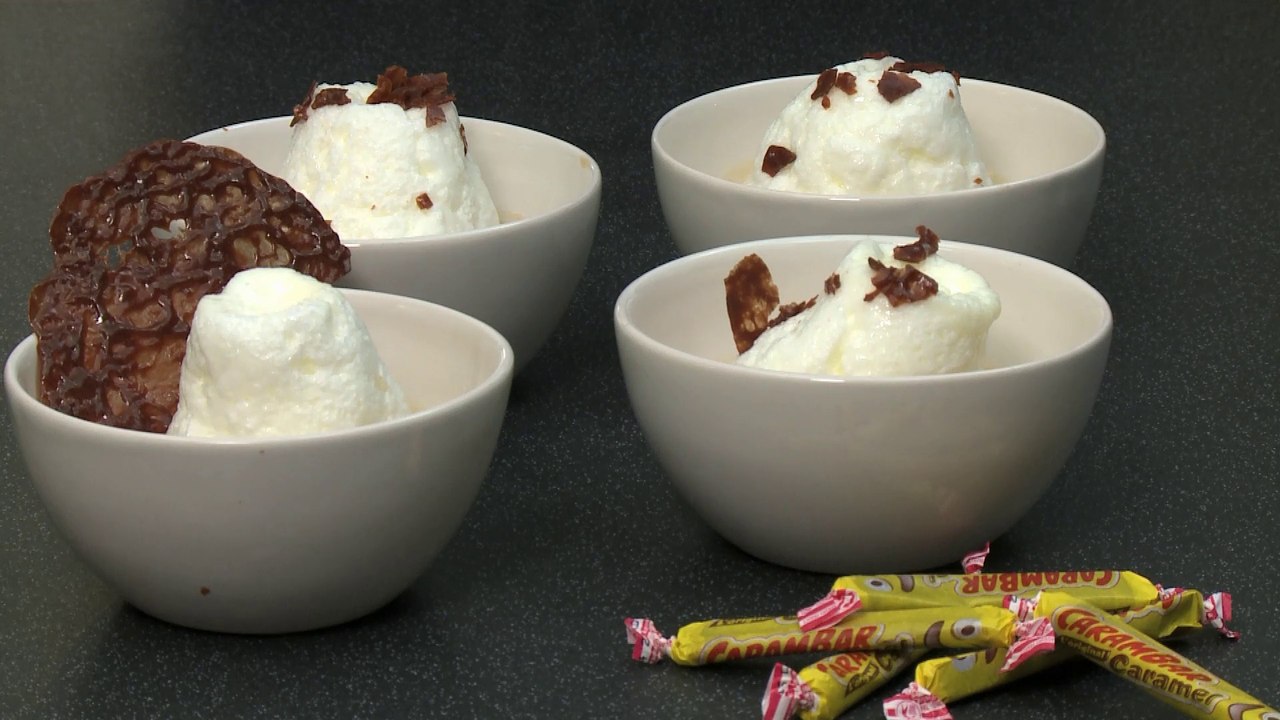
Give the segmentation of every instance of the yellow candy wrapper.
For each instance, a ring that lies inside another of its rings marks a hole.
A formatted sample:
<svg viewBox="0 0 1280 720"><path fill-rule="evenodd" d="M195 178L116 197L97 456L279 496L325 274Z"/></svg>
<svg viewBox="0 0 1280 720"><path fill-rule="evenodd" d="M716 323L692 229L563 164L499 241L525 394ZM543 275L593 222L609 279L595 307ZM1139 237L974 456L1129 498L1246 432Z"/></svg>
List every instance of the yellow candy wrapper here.
<svg viewBox="0 0 1280 720"><path fill-rule="evenodd" d="M648 619L626 619L633 660L655 664L667 657L678 664L693 666L745 659L791 654L883 649L1004 647L1013 642L1018 620L1014 613L1001 607L952 606L857 614L829 628L809 631L802 630L794 616L710 620L684 625L674 637L664 637Z"/></svg>
<svg viewBox="0 0 1280 720"><path fill-rule="evenodd" d="M1001 605L1006 596L1013 595L1028 598L1043 590L1060 590L1068 592L1106 610L1122 610L1145 606L1160 598L1160 589L1145 577L1130 571L1100 570L1096 571L977 573L958 575L853 575L837 578L828 596L796 613L802 628L808 630L829 627L857 612L867 612L956 605Z"/></svg>

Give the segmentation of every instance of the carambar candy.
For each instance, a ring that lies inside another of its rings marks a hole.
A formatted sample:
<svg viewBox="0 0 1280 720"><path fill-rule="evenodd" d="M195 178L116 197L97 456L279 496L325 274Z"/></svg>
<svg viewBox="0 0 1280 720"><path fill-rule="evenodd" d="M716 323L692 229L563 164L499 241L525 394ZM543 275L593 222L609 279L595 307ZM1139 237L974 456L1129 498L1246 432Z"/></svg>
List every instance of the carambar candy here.
<svg viewBox="0 0 1280 720"><path fill-rule="evenodd" d="M796 717L806 720L833 720L878 689L929 651L926 647L900 651L853 651L830 656L797 671L781 663L775 665L762 700L762 715L765 720L785 720Z"/></svg>
<svg viewBox="0 0 1280 720"><path fill-rule="evenodd" d="M1139 685L1159 699L1191 716L1227 720L1280 720L1280 712L1232 685L1144 633L1129 626L1093 604L1063 592L1044 592L1037 599L1035 616L1047 619L1059 644L1071 649L1120 676ZM1010 657L1017 652L1011 648Z"/></svg>
<svg viewBox="0 0 1280 720"><path fill-rule="evenodd" d="M959 605L1000 605L1007 594L1029 597L1042 590L1062 589L1107 610L1120 610L1144 606L1158 599L1160 590L1154 583L1131 571L1100 570L1094 571L975 573L960 575L853 575L837 578L829 594L821 600L797 613L801 627L807 630L829 627L856 612Z"/></svg>
<svg viewBox="0 0 1280 720"><path fill-rule="evenodd" d="M900 693L887 699L884 704L886 718L911 717L926 717L942 720L951 718L945 704L986 691L1036 673L1078 656L1064 648L1030 658L1010 671L1004 671L1007 649L989 648L984 650L925 660L916 665L914 681ZM1198 591L1177 589L1165 593L1157 602L1118 614L1119 620L1151 636L1165 638L1199 629L1221 615L1221 608L1229 606L1228 595L1216 593L1206 598ZM1224 627L1219 630L1230 637L1236 635Z"/></svg>
<svg viewBox="0 0 1280 720"><path fill-rule="evenodd" d="M654 664L667 657L678 664L693 666L728 661L790 654L884 649L1005 647L1014 641L1018 623L1013 611L997 606L972 607L952 606L891 611L860 613L829 628L807 631L800 628L795 616L708 620L684 625L674 637L663 636L649 619L626 619L628 641L632 646L632 658L638 661Z"/></svg>

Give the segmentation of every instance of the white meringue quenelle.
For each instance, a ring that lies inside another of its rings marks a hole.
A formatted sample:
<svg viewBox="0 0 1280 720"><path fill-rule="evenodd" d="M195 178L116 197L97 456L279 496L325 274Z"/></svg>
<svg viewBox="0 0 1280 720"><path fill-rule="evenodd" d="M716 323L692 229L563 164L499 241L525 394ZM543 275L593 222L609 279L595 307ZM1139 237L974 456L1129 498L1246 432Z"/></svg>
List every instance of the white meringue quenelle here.
<svg viewBox="0 0 1280 720"><path fill-rule="evenodd" d="M827 283L828 291L819 292L813 306L762 333L737 360L740 365L775 370L842 376L891 376L943 374L979 368L984 354L988 330L1000 313L1000 300L979 273L934 255L911 265L937 282L937 295L893 306L882 293L867 301L865 297L875 289L869 257L892 269L908 265L893 258L893 246L865 239L857 243L835 269L840 281Z"/></svg>
<svg viewBox="0 0 1280 720"><path fill-rule="evenodd" d="M307 108L293 126L291 143L281 176L315 205L343 240L383 239L452 233L498 225L498 212L476 162L468 155L464 129L453 101L430 108L404 108L393 102L366 103L377 86L359 81L348 85L317 85L308 101L320 106ZM321 93L337 91L338 102L316 102Z"/></svg>
<svg viewBox="0 0 1280 720"><path fill-rule="evenodd" d="M782 110L763 137L748 184L780 190L831 195L872 196L918 195L977 187L992 184L961 103L960 85L952 74L933 64L906 63L892 56L843 64L822 73Z"/></svg>
<svg viewBox="0 0 1280 720"><path fill-rule="evenodd" d="M327 284L288 268L255 268L236 273L221 293L204 296L197 305L181 370L178 407L167 433L174 435L213 437L262 437L307 434L359 426L406 415L409 411L403 391L391 376L377 352L364 325L341 292Z"/></svg>

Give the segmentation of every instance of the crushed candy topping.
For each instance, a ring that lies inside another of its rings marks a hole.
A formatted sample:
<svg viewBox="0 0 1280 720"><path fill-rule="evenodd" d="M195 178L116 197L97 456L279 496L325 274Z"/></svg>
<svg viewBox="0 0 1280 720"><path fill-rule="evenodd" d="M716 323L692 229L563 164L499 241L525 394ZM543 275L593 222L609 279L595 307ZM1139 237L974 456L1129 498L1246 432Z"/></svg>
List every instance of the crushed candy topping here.
<svg viewBox="0 0 1280 720"><path fill-rule="evenodd" d="M837 69L833 67L822 71L818 76L815 86L815 88L810 97L814 100L825 97L835 84L838 73Z"/></svg>
<svg viewBox="0 0 1280 720"><path fill-rule="evenodd" d="M292 127L306 121L313 99L317 83L313 81L310 86L302 102L294 106L290 127Z"/></svg>
<svg viewBox="0 0 1280 720"><path fill-rule="evenodd" d="M832 273L824 282L824 292L829 295L834 295L841 285L841 280L838 273Z"/></svg>
<svg viewBox="0 0 1280 720"><path fill-rule="evenodd" d="M424 192L415 197L415 201L418 207L424 211L433 207L433 203L427 192Z"/></svg>
<svg viewBox="0 0 1280 720"><path fill-rule="evenodd" d="M375 89L365 101L369 105L385 103L396 104L406 110L421 108L425 110L426 124L429 128L446 120L442 106L454 101L455 96L449 91L447 73L426 73L410 76L405 68L394 64L378 76ZM291 127L307 120L310 110L330 105L345 105L351 103L345 88L336 87L328 88L316 93L317 83L312 82L304 101L294 107Z"/></svg>
<svg viewBox="0 0 1280 720"><path fill-rule="evenodd" d="M410 76L405 68L394 64L377 77L376 88L368 97L367 104L389 103L398 105L406 110L421 108L425 110L427 127L444 122L445 116L442 106L454 101L455 96L449 91L447 73L426 73Z"/></svg>
<svg viewBox="0 0 1280 720"><path fill-rule="evenodd" d="M775 176L781 170L795 161L797 156L794 152L787 148L779 145L770 145L765 152L761 168L762 171L771 177Z"/></svg>
<svg viewBox="0 0 1280 720"><path fill-rule="evenodd" d="M338 106L345 105L351 102L346 89L338 87L331 87L317 92L311 104L312 109L318 109L329 105Z"/></svg>
<svg viewBox="0 0 1280 720"><path fill-rule="evenodd" d="M841 72L837 75L835 85L846 94L851 95L855 94L857 89L856 84L857 77L853 74L849 72Z"/></svg>
<svg viewBox="0 0 1280 720"><path fill-rule="evenodd" d="M939 237L934 231L923 225L915 227L918 237L917 242L896 246L893 250L894 259L904 262L918 263L923 261L929 256L937 252L939 247Z"/></svg>
<svg viewBox="0 0 1280 720"><path fill-rule="evenodd" d="M920 82L904 73L888 70L882 74L877 89L887 102L892 103L913 92L921 87Z"/></svg>
<svg viewBox="0 0 1280 720"><path fill-rule="evenodd" d="M889 67L890 70L904 73L908 73L916 71L928 73L942 72L951 74L958 86L960 82L960 77L957 71L947 69L942 63L927 61L917 61L913 62L905 61L900 61Z"/></svg>
<svg viewBox="0 0 1280 720"><path fill-rule="evenodd" d="M872 282L874 289L864 296L864 301L870 302L879 295L883 295L893 308L906 303L921 301L938 293L938 286L935 280L911 265L898 268L886 266L875 258L869 256L868 263L874 272Z"/></svg>
<svg viewBox="0 0 1280 720"><path fill-rule="evenodd" d="M817 295L805 301L785 304L778 307L776 316L768 322L767 328L772 328L813 307L817 299Z"/></svg>

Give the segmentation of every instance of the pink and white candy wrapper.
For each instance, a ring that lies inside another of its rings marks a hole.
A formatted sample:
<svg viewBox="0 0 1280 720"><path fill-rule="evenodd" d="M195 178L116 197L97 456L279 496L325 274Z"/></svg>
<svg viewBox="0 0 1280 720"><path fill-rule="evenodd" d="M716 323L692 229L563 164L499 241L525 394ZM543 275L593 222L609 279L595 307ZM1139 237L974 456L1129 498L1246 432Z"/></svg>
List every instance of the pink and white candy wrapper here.
<svg viewBox="0 0 1280 720"><path fill-rule="evenodd" d="M886 699L883 704L884 717L888 720L953 720L945 704L932 694L913 681L901 692Z"/></svg>
<svg viewBox="0 0 1280 720"><path fill-rule="evenodd" d="M811 710L816 707L817 699L809 685L803 681L795 671L781 663L776 663L771 673L761 704L763 720L789 720L802 710Z"/></svg>
<svg viewBox="0 0 1280 720"><path fill-rule="evenodd" d="M666 658L672 641L661 634L651 620L643 618L625 618L627 641L632 647L632 659L638 661L650 664L655 664Z"/></svg>
<svg viewBox="0 0 1280 720"><path fill-rule="evenodd" d="M850 589L833 589L824 598L797 612L797 619L800 629L806 632L834 627L842 620L858 611L862 606L862 601L857 591Z"/></svg>
<svg viewBox="0 0 1280 720"><path fill-rule="evenodd" d="M964 572L969 574L982 572L990 551L990 541L981 548L965 555L962 560L962 565Z"/></svg>

